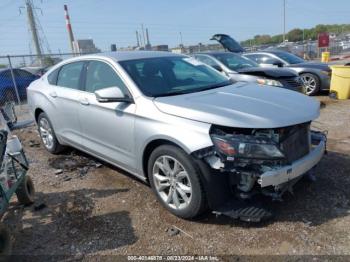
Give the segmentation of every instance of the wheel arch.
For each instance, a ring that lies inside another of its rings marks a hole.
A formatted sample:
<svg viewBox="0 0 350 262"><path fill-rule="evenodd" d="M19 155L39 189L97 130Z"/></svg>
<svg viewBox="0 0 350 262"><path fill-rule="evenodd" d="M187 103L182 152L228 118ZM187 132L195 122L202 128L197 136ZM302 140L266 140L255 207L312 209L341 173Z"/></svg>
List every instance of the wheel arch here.
<svg viewBox="0 0 350 262"><path fill-rule="evenodd" d="M44 110L38 107L38 108L35 109L34 114L35 121L38 122L38 118L40 114L44 112Z"/></svg>
<svg viewBox="0 0 350 262"><path fill-rule="evenodd" d="M142 172L148 181L147 166L150 154L158 147L162 145L172 145L181 149L187 153L189 153L189 150L179 143L170 139L166 138L157 138L148 142L144 148L143 152L142 153Z"/></svg>

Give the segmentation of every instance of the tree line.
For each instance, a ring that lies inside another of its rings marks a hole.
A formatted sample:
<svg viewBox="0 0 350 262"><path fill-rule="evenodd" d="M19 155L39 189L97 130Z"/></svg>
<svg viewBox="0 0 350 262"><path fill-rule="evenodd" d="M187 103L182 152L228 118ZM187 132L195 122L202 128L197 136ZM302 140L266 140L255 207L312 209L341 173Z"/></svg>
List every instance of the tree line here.
<svg viewBox="0 0 350 262"><path fill-rule="evenodd" d="M350 24L334 24L330 25L320 24L310 29L304 29L296 28L289 31L286 35L286 39L290 42L295 42L307 40L316 40L319 33L327 32L332 33L339 34L350 31ZM258 45L271 44L277 44L283 42L283 35L281 34L270 36L272 35L265 34L263 35L255 35L254 38L243 41L240 43L244 46Z"/></svg>

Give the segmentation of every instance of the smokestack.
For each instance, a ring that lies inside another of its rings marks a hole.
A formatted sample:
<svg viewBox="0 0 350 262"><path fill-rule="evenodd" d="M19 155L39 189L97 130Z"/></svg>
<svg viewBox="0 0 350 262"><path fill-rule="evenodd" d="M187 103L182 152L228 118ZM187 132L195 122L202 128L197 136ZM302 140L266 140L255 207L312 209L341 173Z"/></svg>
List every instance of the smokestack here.
<svg viewBox="0 0 350 262"><path fill-rule="evenodd" d="M74 42L74 37L71 24L70 21L70 17L69 17L67 5L64 5L64 9L65 15L66 25L69 36L70 48L71 46L72 53L75 53Z"/></svg>

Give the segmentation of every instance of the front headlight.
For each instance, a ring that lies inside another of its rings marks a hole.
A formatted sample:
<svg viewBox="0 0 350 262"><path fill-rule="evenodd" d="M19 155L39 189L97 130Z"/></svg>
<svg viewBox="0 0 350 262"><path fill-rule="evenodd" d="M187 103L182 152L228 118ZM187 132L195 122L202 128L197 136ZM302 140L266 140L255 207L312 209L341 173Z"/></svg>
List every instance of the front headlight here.
<svg viewBox="0 0 350 262"><path fill-rule="evenodd" d="M257 83L262 84L260 85L265 85L274 86L281 87L283 86L282 83L276 80L268 79L257 79Z"/></svg>
<svg viewBox="0 0 350 262"><path fill-rule="evenodd" d="M233 160L237 158L264 159L269 160L283 159L285 157L278 147L274 142L264 138L260 138L252 136L242 135L232 135L228 136L210 135L217 151L227 157L227 159Z"/></svg>

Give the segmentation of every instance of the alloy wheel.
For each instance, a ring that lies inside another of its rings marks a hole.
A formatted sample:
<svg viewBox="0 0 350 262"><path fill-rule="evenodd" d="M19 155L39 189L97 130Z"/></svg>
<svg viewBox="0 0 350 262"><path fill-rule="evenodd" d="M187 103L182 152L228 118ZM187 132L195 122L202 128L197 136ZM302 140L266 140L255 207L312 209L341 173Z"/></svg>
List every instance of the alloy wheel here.
<svg viewBox="0 0 350 262"><path fill-rule="evenodd" d="M51 149L53 148L54 144L53 130L52 129L47 119L45 118L41 118L39 122L39 130L41 138L46 148Z"/></svg>
<svg viewBox="0 0 350 262"><path fill-rule="evenodd" d="M317 83L316 78L310 75L303 75L302 74L301 79L304 85L305 89L305 94L310 95L308 94L312 94L317 87Z"/></svg>
<svg viewBox="0 0 350 262"><path fill-rule="evenodd" d="M158 194L165 203L170 207L177 210L186 208L190 204L192 196L192 189L190 179L188 174L186 170L182 164L176 159L170 156L164 155L156 159L153 166L153 172L152 172L155 188Z"/></svg>

